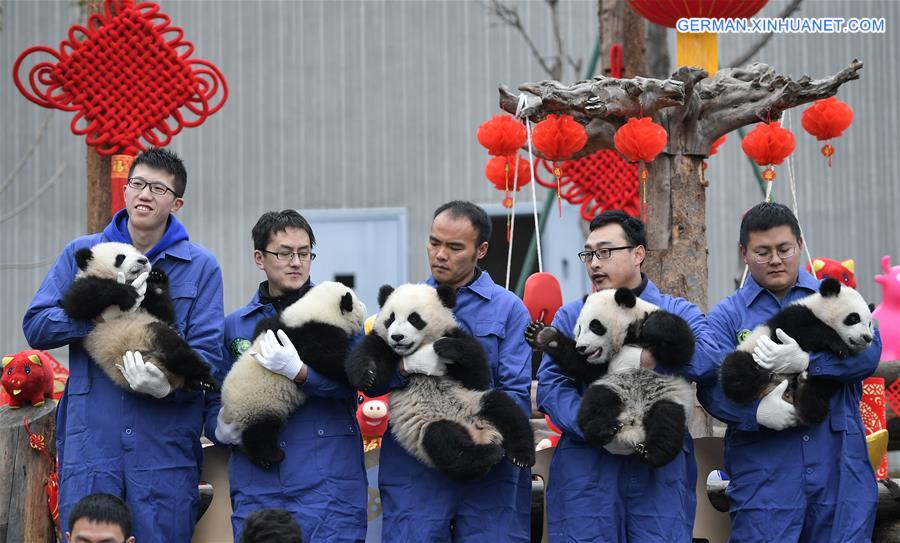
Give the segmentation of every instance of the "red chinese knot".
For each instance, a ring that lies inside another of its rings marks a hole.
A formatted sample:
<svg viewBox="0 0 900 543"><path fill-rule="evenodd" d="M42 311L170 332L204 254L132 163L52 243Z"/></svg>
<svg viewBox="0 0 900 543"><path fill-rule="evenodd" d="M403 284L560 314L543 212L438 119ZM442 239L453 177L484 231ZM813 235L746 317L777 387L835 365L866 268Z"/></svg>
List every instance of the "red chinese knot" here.
<svg viewBox="0 0 900 543"><path fill-rule="evenodd" d="M21 53L14 64L13 75L16 86L27 99L43 107L76 112L70 124L73 134L87 136L87 142L102 155L121 153L134 154L148 145L165 147L182 128L199 126L206 118L219 110L227 99L228 91L223 75L211 62L190 57L194 50L193 44L185 39L183 29L171 24L171 19L155 4L147 2L135 3L131 0L106 0L103 12L90 16L87 26L73 25L58 51L43 45L30 47ZM34 65L23 80L20 70L25 59L39 53L51 55L56 61L45 60Z"/></svg>

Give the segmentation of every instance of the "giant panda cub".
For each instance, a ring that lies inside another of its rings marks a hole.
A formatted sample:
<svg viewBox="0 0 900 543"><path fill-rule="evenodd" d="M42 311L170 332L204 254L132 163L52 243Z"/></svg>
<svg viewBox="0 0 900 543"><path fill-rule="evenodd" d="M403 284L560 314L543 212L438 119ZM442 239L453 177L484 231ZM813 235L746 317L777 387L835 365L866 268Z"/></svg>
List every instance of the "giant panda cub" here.
<svg viewBox="0 0 900 543"><path fill-rule="evenodd" d="M660 366L674 369L687 365L694 353L695 343L692 331L683 319L635 296L629 288L602 290L587 296L574 328L574 340L537 320L526 329L526 338L532 346L550 355L563 373L577 381L590 384L583 394L577 421L588 443L605 449L614 454L636 454L650 466L659 467L673 460L681 449L693 407L693 389L683 378L640 368L609 373L610 364L624 345L636 345L648 350Z"/></svg>
<svg viewBox="0 0 900 543"><path fill-rule="evenodd" d="M482 477L505 456L520 467L531 467L535 460L533 433L525 413L504 391L489 388L491 377L489 365L482 346L475 338L461 330L451 311L456 302L456 290L442 285L436 289L425 284L406 284L394 289L387 284L380 289L378 301L381 308L375 319L373 329L347 359L347 374L352 385L361 390L385 386L403 357L418 356L435 363L429 375L419 373L411 374L406 387L392 391L390 396L391 434L403 448L420 461L456 480L475 480Z"/></svg>
<svg viewBox="0 0 900 543"><path fill-rule="evenodd" d="M126 243L104 242L91 247L78 250L75 255L78 272L62 301L63 311L72 318L82 320L102 318L83 340L84 348L101 369L122 389L132 390L118 367L127 351L139 351L146 362L151 362L165 374L173 390L183 388L189 390L218 390L218 384L212 375L210 366L188 345L172 326L175 320L175 310L169 294L167 276L159 269L151 269L148 259L134 247ZM138 292L130 285L137 277L149 271L144 299L136 309ZM120 272L124 275L125 283L118 283L117 276Z"/></svg>
<svg viewBox="0 0 900 543"><path fill-rule="evenodd" d="M827 417L830 399L840 386L837 381L808 376L807 372L792 375L772 373L757 364L751 356L758 340L763 334L780 343L775 331L779 328L796 341L802 350L809 352L830 352L842 358L865 350L873 340L873 324L870 308L858 292L831 278L826 278L820 285L819 292L796 301L784 308L764 324L756 327L721 364L720 381L724 394L735 403L745 404L761 399L785 379L791 380L785 395L794 405L800 422L805 425L820 423Z"/></svg>
<svg viewBox="0 0 900 543"><path fill-rule="evenodd" d="M233 365L224 381L222 389L222 419L228 423L237 423L242 432L242 447L252 462L266 469L284 459L284 453L277 445L278 434L286 419L306 401L306 395L293 380L264 369L249 353L253 351L258 352L262 336L268 330L284 330L297 350L301 360L318 373L335 382L347 384L344 366L352 337L362 331L366 315L366 308L351 289L338 282L324 282L315 286L276 316L261 320L256 327L253 344Z"/></svg>

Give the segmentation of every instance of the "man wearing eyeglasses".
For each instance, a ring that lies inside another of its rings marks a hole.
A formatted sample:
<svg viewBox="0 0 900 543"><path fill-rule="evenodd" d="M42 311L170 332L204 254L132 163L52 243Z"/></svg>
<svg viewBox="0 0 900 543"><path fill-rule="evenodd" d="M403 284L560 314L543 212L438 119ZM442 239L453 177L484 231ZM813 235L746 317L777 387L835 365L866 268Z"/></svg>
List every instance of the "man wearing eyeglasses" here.
<svg viewBox="0 0 900 543"><path fill-rule="evenodd" d="M167 275L176 315L174 327L200 356L215 367L221 363L223 308L221 271L215 257L204 248L190 241L186 230L174 214L183 207L187 175L181 159L168 150L153 148L138 155L132 164L124 191L125 209L117 213L103 232L80 237L68 244L49 271L24 316L23 331L30 345L41 350L69 345L69 379L57 412L57 441L60 472L59 506L61 525L67 525L71 509L78 500L91 493L102 492L124 498L134 514L135 535L139 541L154 542L189 541L198 515L198 486L201 459L200 432L203 422L204 398L202 392L172 391L166 378L154 364L144 362L139 353L133 353L135 363L123 372L133 391L125 392L91 361L81 342L95 323L70 319L63 311L60 303L76 274L75 252L102 242L112 241L132 244ZM142 298L146 285L140 278L131 285Z"/></svg>
<svg viewBox="0 0 900 543"><path fill-rule="evenodd" d="M271 330L266 333L260 353L251 353L258 362L269 370L294 380L308 397L304 406L289 417L279 433L279 446L285 453L285 461L266 470L254 464L237 446L232 449L229 470L234 540L239 541L248 515L261 508L280 508L287 510L313 541L326 542L364 541L366 534L366 508L368 495L361 440L356 420L356 392L320 375L303 363L295 347L283 331ZM299 299L313 286L310 275L316 237L305 217L293 210L264 212L252 229L254 263L266 276L248 304L225 317L225 347L228 368L252 345L256 324L262 319L274 316ZM221 445L236 446L241 444L241 434L235 426L220 420L221 395L210 393L208 397L206 433Z"/></svg>
<svg viewBox="0 0 900 543"><path fill-rule="evenodd" d="M607 542L690 542L696 505L695 488L697 472L691 435L686 435L682 452L668 464L655 469L645 464L635 455L617 455L587 444L576 419L582 395L589 383L579 382L563 374L550 356L544 354L538 373L537 405L564 431L552 458L546 498L550 541ZM619 210L607 210L590 222L590 233L579 255L595 289L628 288L641 298L683 318L694 332L699 345L707 336L705 317L697 306L683 299L662 294L640 269L646 255L646 234L643 222ZM626 345L610 364L610 371L641 367L677 374L691 381L711 380L712 363L699 349L687 367L674 371L658 366L652 356L638 347ZM585 300L580 299L564 305L556 314L552 325L570 338Z"/></svg>
<svg viewBox="0 0 900 543"><path fill-rule="evenodd" d="M842 384L830 401L828 417L823 423L799 427L793 406L781 398L785 387L778 387L761 400L748 405L737 405L726 399L716 380L702 383L697 392L702 405L714 416L729 425L725 438L725 466L730 478L728 489L732 522L732 541L749 542L870 542L874 525L877 487L867 455L865 435L860 415L861 380L873 373L881 354L881 339L876 329L872 344L859 354L840 359L829 353L804 353L792 337L778 330L779 343L763 337L753 354L757 363L773 372L792 373L807 372ZM790 208L776 203L761 203L748 210L740 226L740 253L750 272L743 286L712 309L708 320L717 364L758 325L764 323L783 307L818 291L820 282L800 267L803 242L797 220Z"/></svg>

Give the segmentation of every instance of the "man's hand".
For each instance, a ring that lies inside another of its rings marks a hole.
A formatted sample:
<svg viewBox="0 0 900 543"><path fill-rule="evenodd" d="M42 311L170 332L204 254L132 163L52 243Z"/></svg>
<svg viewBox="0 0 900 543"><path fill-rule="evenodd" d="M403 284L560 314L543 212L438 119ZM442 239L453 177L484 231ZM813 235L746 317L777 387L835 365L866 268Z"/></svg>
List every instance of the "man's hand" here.
<svg viewBox="0 0 900 543"><path fill-rule="evenodd" d="M159 399L168 395L171 391L171 386L162 371L152 363L143 361L140 351L127 351L123 357L123 365L116 365L132 389L136 392L149 395Z"/></svg>
<svg viewBox="0 0 900 543"><path fill-rule="evenodd" d="M796 374L807 370L809 363L809 354L802 350L796 341L779 328L775 332L777 337L783 343L779 344L767 336L760 337L752 355L757 364L770 372L782 374Z"/></svg>
<svg viewBox="0 0 900 543"><path fill-rule="evenodd" d="M277 335L271 330L267 330L260 342L259 352L249 351L250 355L262 366L272 372L286 377L292 380L296 379L304 365L296 349L285 332L279 328Z"/></svg>
<svg viewBox="0 0 900 543"><path fill-rule="evenodd" d="M236 422L227 423L223 419L223 410L220 410L217 417L217 425L215 429L215 438L221 443L229 445L240 445L242 441L242 432L239 430Z"/></svg>
<svg viewBox="0 0 900 543"><path fill-rule="evenodd" d="M147 287L147 280L149 276L149 270L139 275L130 285L136 290L138 296L134 306L129 310L133 311L139 308L145 296ZM117 283L126 284L125 274L122 272L117 272Z"/></svg>
<svg viewBox="0 0 900 543"><path fill-rule="evenodd" d="M436 354L434 348L434 344L428 344L422 346L412 354L402 358L402 372L409 374L416 373L437 376L441 376L446 374L446 361ZM443 341L440 338L436 341Z"/></svg>
<svg viewBox="0 0 900 543"><path fill-rule="evenodd" d="M789 403L784 401L782 397L788 385L789 381L785 380L777 386L760 401L757 411L757 420L760 425L779 431L795 426L799 423L794 406Z"/></svg>

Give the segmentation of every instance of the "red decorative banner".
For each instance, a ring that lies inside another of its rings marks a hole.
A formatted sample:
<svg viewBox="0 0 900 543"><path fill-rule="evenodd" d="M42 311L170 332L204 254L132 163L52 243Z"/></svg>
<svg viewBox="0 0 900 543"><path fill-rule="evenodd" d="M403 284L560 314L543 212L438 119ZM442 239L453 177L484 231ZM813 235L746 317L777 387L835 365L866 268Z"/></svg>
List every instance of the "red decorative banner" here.
<svg viewBox="0 0 900 543"><path fill-rule="evenodd" d="M124 194L124 188L127 183L129 170L136 156L125 154L117 154L112 156L111 161L111 177L110 181L111 201L111 215L115 215L117 212L125 207Z"/></svg>
<svg viewBox="0 0 900 543"><path fill-rule="evenodd" d="M163 148L185 127L196 127L221 108L228 96L227 85L219 69L209 61L191 58L195 46L184 38L184 31L171 23L171 19L154 3L129 0L106 0L103 12L91 15L86 25L73 25L58 50L42 45L31 46L20 54L13 67L14 82L21 93L29 100L43 107L76 112L70 124L73 134L86 136L87 143L106 156L121 153L135 154L149 145ZM33 56L48 55L53 58L39 62L22 74L23 60Z"/></svg>
<svg viewBox="0 0 900 543"><path fill-rule="evenodd" d="M873 433L886 428L885 395L885 378L871 377L863 380L863 389L860 407L860 411L864 424L866 435ZM876 471L876 479L880 481L888 478L887 454L886 453Z"/></svg>

